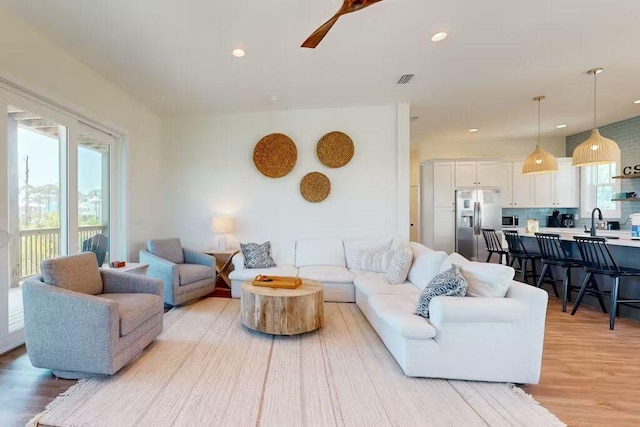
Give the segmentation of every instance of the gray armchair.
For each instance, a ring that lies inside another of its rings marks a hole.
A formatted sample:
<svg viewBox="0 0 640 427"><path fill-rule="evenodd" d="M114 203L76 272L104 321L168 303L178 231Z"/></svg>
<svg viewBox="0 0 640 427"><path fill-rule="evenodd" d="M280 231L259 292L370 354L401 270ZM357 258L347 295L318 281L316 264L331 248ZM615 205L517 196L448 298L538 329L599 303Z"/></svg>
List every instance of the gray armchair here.
<svg viewBox="0 0 640 427"><path fill-rule="evenodd" d="M214 291L216 275L215 264L215 258L206 254L182 247L179 238L168 239L148 240L147 245L147 250L141 250L139 254L140 263L149 264L147 276L162 280L164 284L164 300L166 304L174 306L183 304L192 300L208 295Z"/></svg>
<svg viewBox="0 0 640 427"><path fill-rule="evenodd" d="M64 378L80 378L92 374L112 375L132 360L162 332L164 308L162 283L158 280L137 275L99 269L95 255L92 251L43 261L41 265L42 275L27 279L22 286L24 308L25 338L28 355L34 367L51 369L56 376Z"/></svg>

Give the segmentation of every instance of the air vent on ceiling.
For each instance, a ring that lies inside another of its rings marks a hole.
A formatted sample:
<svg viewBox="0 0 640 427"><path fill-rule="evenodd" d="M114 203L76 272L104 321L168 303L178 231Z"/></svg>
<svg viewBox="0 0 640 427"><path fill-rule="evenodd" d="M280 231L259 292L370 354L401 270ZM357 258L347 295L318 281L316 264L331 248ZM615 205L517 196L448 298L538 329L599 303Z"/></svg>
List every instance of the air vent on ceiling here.
<svg viewBox="0 0 640 427"><path fill-rule="evenodd" d="M410 119L410 121L414 122L415 121L419 120L420 117L418 116L411 116Z"/></svg>
<svg viewBox="0 0 640 427"><path fill-rule="evenodd" d="M414 74L405 74L398 80L397 84L405 84L409 83L414 76Z"/></svg>

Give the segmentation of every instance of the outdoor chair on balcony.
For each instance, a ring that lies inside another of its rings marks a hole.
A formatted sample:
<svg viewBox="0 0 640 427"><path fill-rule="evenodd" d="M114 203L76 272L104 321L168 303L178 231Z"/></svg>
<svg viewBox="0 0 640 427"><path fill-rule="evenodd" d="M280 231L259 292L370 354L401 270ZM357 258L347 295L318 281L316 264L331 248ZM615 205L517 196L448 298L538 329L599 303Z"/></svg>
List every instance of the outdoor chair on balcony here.
<svg viewBox="0 0 640 427"><path fill-rule="evenodd" d="M147 250L141 250L139 254L140 263L149 264L147 276L161 279L164 283L164 293L165 303L172 306L180 305L212 293L215 289L215 258L206 254L182 247L180 240L176 238L169 239L149 240L147 244Z"/></svg>
<svg viewBox="0 0 640 427"><path fill-rule="evenodd" d="M159 280L137 275L98 269L95 254L89 252L45 260L41 265L42 274L28 279L22 285L24 308L25 340L28 355L33 366L52 370L56 376L64 378L79 378L94 374L112 375L139 355L163 330L163 286Z"/></svg>
<svg viewBox="0 0 640 427"><path fill-rule="evenodd" d="M98 264L100 266L102 266L109 248L108 237L101 233L99 233L90 238L83 241L82 246L82 251L95 253L97 258Z"/></svg>

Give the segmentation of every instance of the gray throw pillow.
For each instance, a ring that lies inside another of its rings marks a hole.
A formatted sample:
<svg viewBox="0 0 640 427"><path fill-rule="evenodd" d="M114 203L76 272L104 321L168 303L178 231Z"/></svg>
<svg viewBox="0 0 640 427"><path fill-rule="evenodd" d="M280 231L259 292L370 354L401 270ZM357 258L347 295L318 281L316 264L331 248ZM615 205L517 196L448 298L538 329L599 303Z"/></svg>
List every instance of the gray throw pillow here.
<svg viewBox="0 0 640 427"><path fill-rule="evenodd" d="M245 244L241 243L240 244L241 251L244 257L244 266L249 269L270 268L276 267L276 265L270 254L271 248L270 242L266 242L262 244L250 243Z"/></svg>
<svg viewBox="0 0 640 427"><path fill-rule="evenodd" d="M462 275L458 266L454 265L450 268L435 276L423 290L419 299L416 314L429 319L429 305L433 297L440 296L465 296L468 284L467 280Z"/></svg>

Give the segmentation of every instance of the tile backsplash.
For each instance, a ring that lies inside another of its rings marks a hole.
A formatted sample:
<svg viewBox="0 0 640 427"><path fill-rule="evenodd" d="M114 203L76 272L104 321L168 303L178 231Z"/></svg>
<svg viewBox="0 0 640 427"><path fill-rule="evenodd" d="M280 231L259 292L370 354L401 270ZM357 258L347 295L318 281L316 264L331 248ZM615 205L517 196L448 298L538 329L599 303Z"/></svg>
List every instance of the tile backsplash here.
<svg viewBox="0 0 640 427"><path fill-rule="evenodd" d="M530 209L522 208L503 208L502 210L503 216L518 216L520 226L523 227L526 223L526 219L535 219L539 221L541 227L546 227L547 216L551 216L554 210L558 210L562 214L578 214L579 209L571 208L528 208Z"/></svg>

